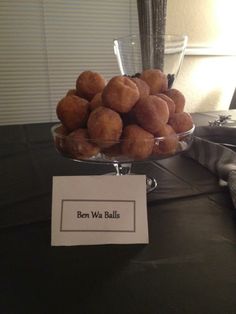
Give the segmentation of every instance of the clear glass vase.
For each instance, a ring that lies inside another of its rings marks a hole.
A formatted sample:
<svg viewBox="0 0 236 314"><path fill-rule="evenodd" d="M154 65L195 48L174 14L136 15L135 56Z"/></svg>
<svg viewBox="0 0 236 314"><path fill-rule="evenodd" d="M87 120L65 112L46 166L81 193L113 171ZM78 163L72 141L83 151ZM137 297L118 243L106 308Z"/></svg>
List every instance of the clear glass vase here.
<svg viewBox="0 0 236 314"><path fill-rule="evenodd" d="M164 35L155 35L150 36L144 35L141 36L136 34L125 37L118 38L114 40L114 52L116 56L121 75L134 76L146 69L160 69L168 76L169 88L173 86L173 84L177 77L182 64L187 43L187 36L183 35L172 35L168 34Z"/></svg>

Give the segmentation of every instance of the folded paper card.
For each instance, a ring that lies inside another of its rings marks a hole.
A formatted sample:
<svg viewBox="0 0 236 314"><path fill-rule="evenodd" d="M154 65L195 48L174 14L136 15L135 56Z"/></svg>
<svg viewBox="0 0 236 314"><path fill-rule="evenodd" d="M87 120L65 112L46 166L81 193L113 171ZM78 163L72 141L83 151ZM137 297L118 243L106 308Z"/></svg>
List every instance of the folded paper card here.
<svg viewBox="0 0 236 314"><path fill-rule="evenodd" d="M115 176L110 175L108 176L75 176L53 177L52 217L51 244L55 246L64 245L82 245L113 244L148 243L148 230L146 200L146 177L142 175L137 175Z"/></svg>

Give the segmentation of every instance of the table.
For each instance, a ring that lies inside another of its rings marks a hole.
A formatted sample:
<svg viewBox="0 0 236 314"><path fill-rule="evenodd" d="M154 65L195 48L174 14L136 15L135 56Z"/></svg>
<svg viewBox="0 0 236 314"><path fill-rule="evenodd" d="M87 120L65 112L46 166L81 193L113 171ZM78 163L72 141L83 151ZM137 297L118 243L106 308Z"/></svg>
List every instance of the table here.
<svg viewBox="0 0 236 314"><path fill-rule="evenodd" d="M96 167L89 164L72 162L60 156L53 147L50 133L51 123L40 124L1 126L0 131L0 245L1 249L0 264L0 314L29 313L35 314L54 313L69 313L150 314L198 313L231 314L236 313L236 220L235 212L227 187L219 185L217 177L195 161L181 155L157 162L134 165L134 172L155 176L158 180L158 189L148 195L148 218L150 243L146 245L111 245L64 247L50 247L52 175L80 175L101 174L111 171L111 166L103 165ZM196 125L206 125L208 121L217 116L218 112L193 114ZM236 109L229 112L236 118Z"/></svg>

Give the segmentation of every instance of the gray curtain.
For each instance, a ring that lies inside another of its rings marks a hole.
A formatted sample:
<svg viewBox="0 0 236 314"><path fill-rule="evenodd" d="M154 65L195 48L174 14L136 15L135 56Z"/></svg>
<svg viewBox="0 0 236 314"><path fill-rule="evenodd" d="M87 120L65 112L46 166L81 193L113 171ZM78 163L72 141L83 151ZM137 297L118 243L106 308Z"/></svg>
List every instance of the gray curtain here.
<svg viewBox="0 0 236 314"><path fill-rule="evenodd" d="M164 39L163 35L165 34L166 24L167 0L137 0L138 15L139 21L139 31L140 35L142 56L143 70L153 67L158 69L163 70L164 64Z"/></svg>

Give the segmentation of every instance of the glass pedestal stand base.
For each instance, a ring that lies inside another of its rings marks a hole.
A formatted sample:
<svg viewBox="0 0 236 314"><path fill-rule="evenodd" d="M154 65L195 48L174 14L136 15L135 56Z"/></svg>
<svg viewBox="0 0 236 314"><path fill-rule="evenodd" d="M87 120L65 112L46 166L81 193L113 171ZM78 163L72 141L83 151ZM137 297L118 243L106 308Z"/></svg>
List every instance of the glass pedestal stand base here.
<svg viewBox="0 0 236 314"><path fill-rule="evenodd" d="M131 172L132 163L120 163L114 162L113 165L115 168L115 172L109 173L106 174L109 175L118 175L116 176L125 175L136 175L136 174ZM155 178L146 176L146 189L147 193L149 193L156 189L157 185L157 182Z"/></svg>

